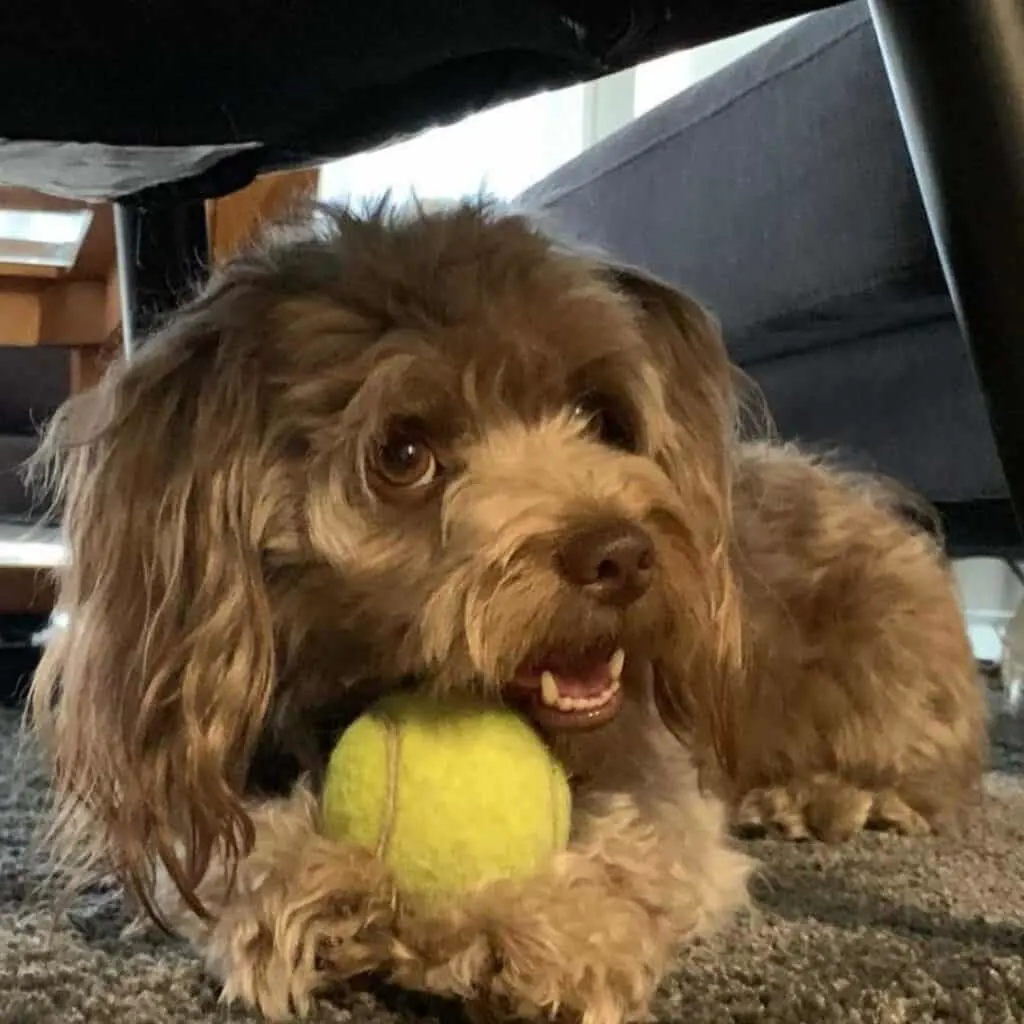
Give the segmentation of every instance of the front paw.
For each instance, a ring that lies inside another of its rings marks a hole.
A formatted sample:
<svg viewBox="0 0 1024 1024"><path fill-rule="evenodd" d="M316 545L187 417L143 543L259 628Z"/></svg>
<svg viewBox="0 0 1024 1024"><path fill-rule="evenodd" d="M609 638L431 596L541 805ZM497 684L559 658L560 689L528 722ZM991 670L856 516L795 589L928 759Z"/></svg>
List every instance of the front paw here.
<svg viewBox="0 0 1024 1024"><path fill-rule="evenodd" d="M467 999L477 1019L566 1019L588 1024L617 1024L646 1017L651 998L681 941L703 929L709 919L707 864L697 864L692 851L663 841L654 827L642 820L631 800L621 798L609 801L600 814L583 820L571 849L557 856L545 870L529 880L498 882L456 903L447 913L421 916L409 912L399 923L399 934L409 954L404 963L395 963L392 977L401 984ZM713 849L728 859L733 855L717 844Z"/></svg>
<svg viewBox="0 0 1024 1024"><path fill-rule="evenodd" d="M250 1006L272 1021L308 1015L318 995L346 979L383 967L390 959L393 942L395 906L383 866L367 850L326 839L317 830L317 807L309 792L297 791L289 800L263 805L253 817L258 840L227 886L223 872L211 872L200 895L213 914L212 920L181 929L203 952L207 968L222 981L222 1002Z"/></svg>
<svg viewBox="0 0 1024 1024"><path fill-rule="evenodd" d="M660 906L645 901L632 885L632 870L602 864L574 850L560 857L549 875L524 888L491 893L493 922L489 932L498 968L489 987L494 1005L519 1018L546 1018L556 1015L590 1024L618 1024L644 1016L655 989L666 970L673 945L673 931L669 917Z"/></svg>

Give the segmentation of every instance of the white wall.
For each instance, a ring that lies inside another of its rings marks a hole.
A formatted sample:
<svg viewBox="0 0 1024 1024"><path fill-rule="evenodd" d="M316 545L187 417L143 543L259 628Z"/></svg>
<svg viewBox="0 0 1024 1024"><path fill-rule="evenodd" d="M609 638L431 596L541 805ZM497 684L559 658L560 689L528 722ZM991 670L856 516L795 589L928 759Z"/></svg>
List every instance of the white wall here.
<svg viewBox="0 0 1024 1024"><path fill-rule="evenodd" d="M584 144L584 86L576 86L507 103L449 125L434 128L408 139L380 148L326 164L320 171L319 192L321 199L356 201L380 197L389 190L396 201L405 201L413 192L421 199L452 200L485 192L503 198L512 197L582 151Z"/></svg>
<svg viewBox="0 0 1024 1024"><path fill-rule="evenodd" d="M956 562L954 569L967 622L978 657L996 660L1000 655L1002 630L1024 596L1024 590L1011 571L1000 560L979 558Z"/></svg>

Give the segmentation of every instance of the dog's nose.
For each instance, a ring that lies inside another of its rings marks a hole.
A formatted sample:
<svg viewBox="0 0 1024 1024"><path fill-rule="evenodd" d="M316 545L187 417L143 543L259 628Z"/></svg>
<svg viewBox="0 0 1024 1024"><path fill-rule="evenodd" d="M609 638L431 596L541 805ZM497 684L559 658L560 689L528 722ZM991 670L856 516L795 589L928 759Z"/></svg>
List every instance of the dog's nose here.
<svg viewBox="0 0 1024 1024"><path fill-rule="evenodd" d="M654 546L647 532L635 524L623 521L615 521L578 527L560 547L557 557L560 572L567 581L579 587L596 600L609 604L627 605L638 599L649 588L655 561Z"/></svg>

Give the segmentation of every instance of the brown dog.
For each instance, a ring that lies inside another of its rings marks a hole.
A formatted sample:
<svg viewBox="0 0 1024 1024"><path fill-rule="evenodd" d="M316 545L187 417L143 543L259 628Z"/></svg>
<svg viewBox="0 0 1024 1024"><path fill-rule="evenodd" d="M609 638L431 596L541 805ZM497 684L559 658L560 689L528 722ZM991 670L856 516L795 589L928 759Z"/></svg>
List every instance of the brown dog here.
<svg viewBox="0 0 1024 1024"><path fill-rule="evenodd" d="M906 526L879 495L784 450L739 445L732 375L719 337L696 304L649 278L559 249L524 220L468 204L444 213L336 212L236 259L134 359L61 412L45 446L72 553L59 590L71 624L48 652L34 684L33 721L54 757L57 847L87 868L111 866L152 916L191 936L234 997L276 1016L307 1009L315 994L366 970L523 1018L563 1013L593 1024L638 1018L676 949L742 904L749 861L727 845L719 803L697 787L693 749L747 824L835 837L872 823L922 830L958 806L978 780L982 731L980 701L952 587L934 543ZM535 879L495 884L440 912L395 893L372 855L319 837L315 792L336 731L387 688L415 685L438 692L466 689L522 705L567 764L576 788L572 845Z"/></svg>

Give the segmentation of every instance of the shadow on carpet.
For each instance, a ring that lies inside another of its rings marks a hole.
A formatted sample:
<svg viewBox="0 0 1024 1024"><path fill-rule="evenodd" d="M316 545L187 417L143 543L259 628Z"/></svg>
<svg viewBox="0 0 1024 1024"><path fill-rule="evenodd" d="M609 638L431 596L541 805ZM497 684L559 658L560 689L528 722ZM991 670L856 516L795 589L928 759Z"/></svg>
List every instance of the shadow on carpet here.
<svg viewBox="0 0 1024 1024"><path fill-rule="evenodd" d="M1013 1024L1024 1019L1024 780L1019 776L1021 744L1012 736L998 745L997 761L1008 770L990 776L987 804L976 812L962 838L911 841L870 834L842 848L764 843L750 844L764 866L754 888L759 912L714 940L690 950L662 990L654 1010L658 1024L752 1024L765 1021L792 1024ZM17 756L17 717L0 711L0 1024L248 1024L258 1018L217 1004L217 988L183 946L155 935L122 940L123 913L117 892L100 889L86 894L70 915L55 924L51 905L34 894L40 875L28 845L46 794L41 776ZM456 1007L379 988L356 991L318 1013L316 1024L451 1024L463 1020Z"/></svg>

